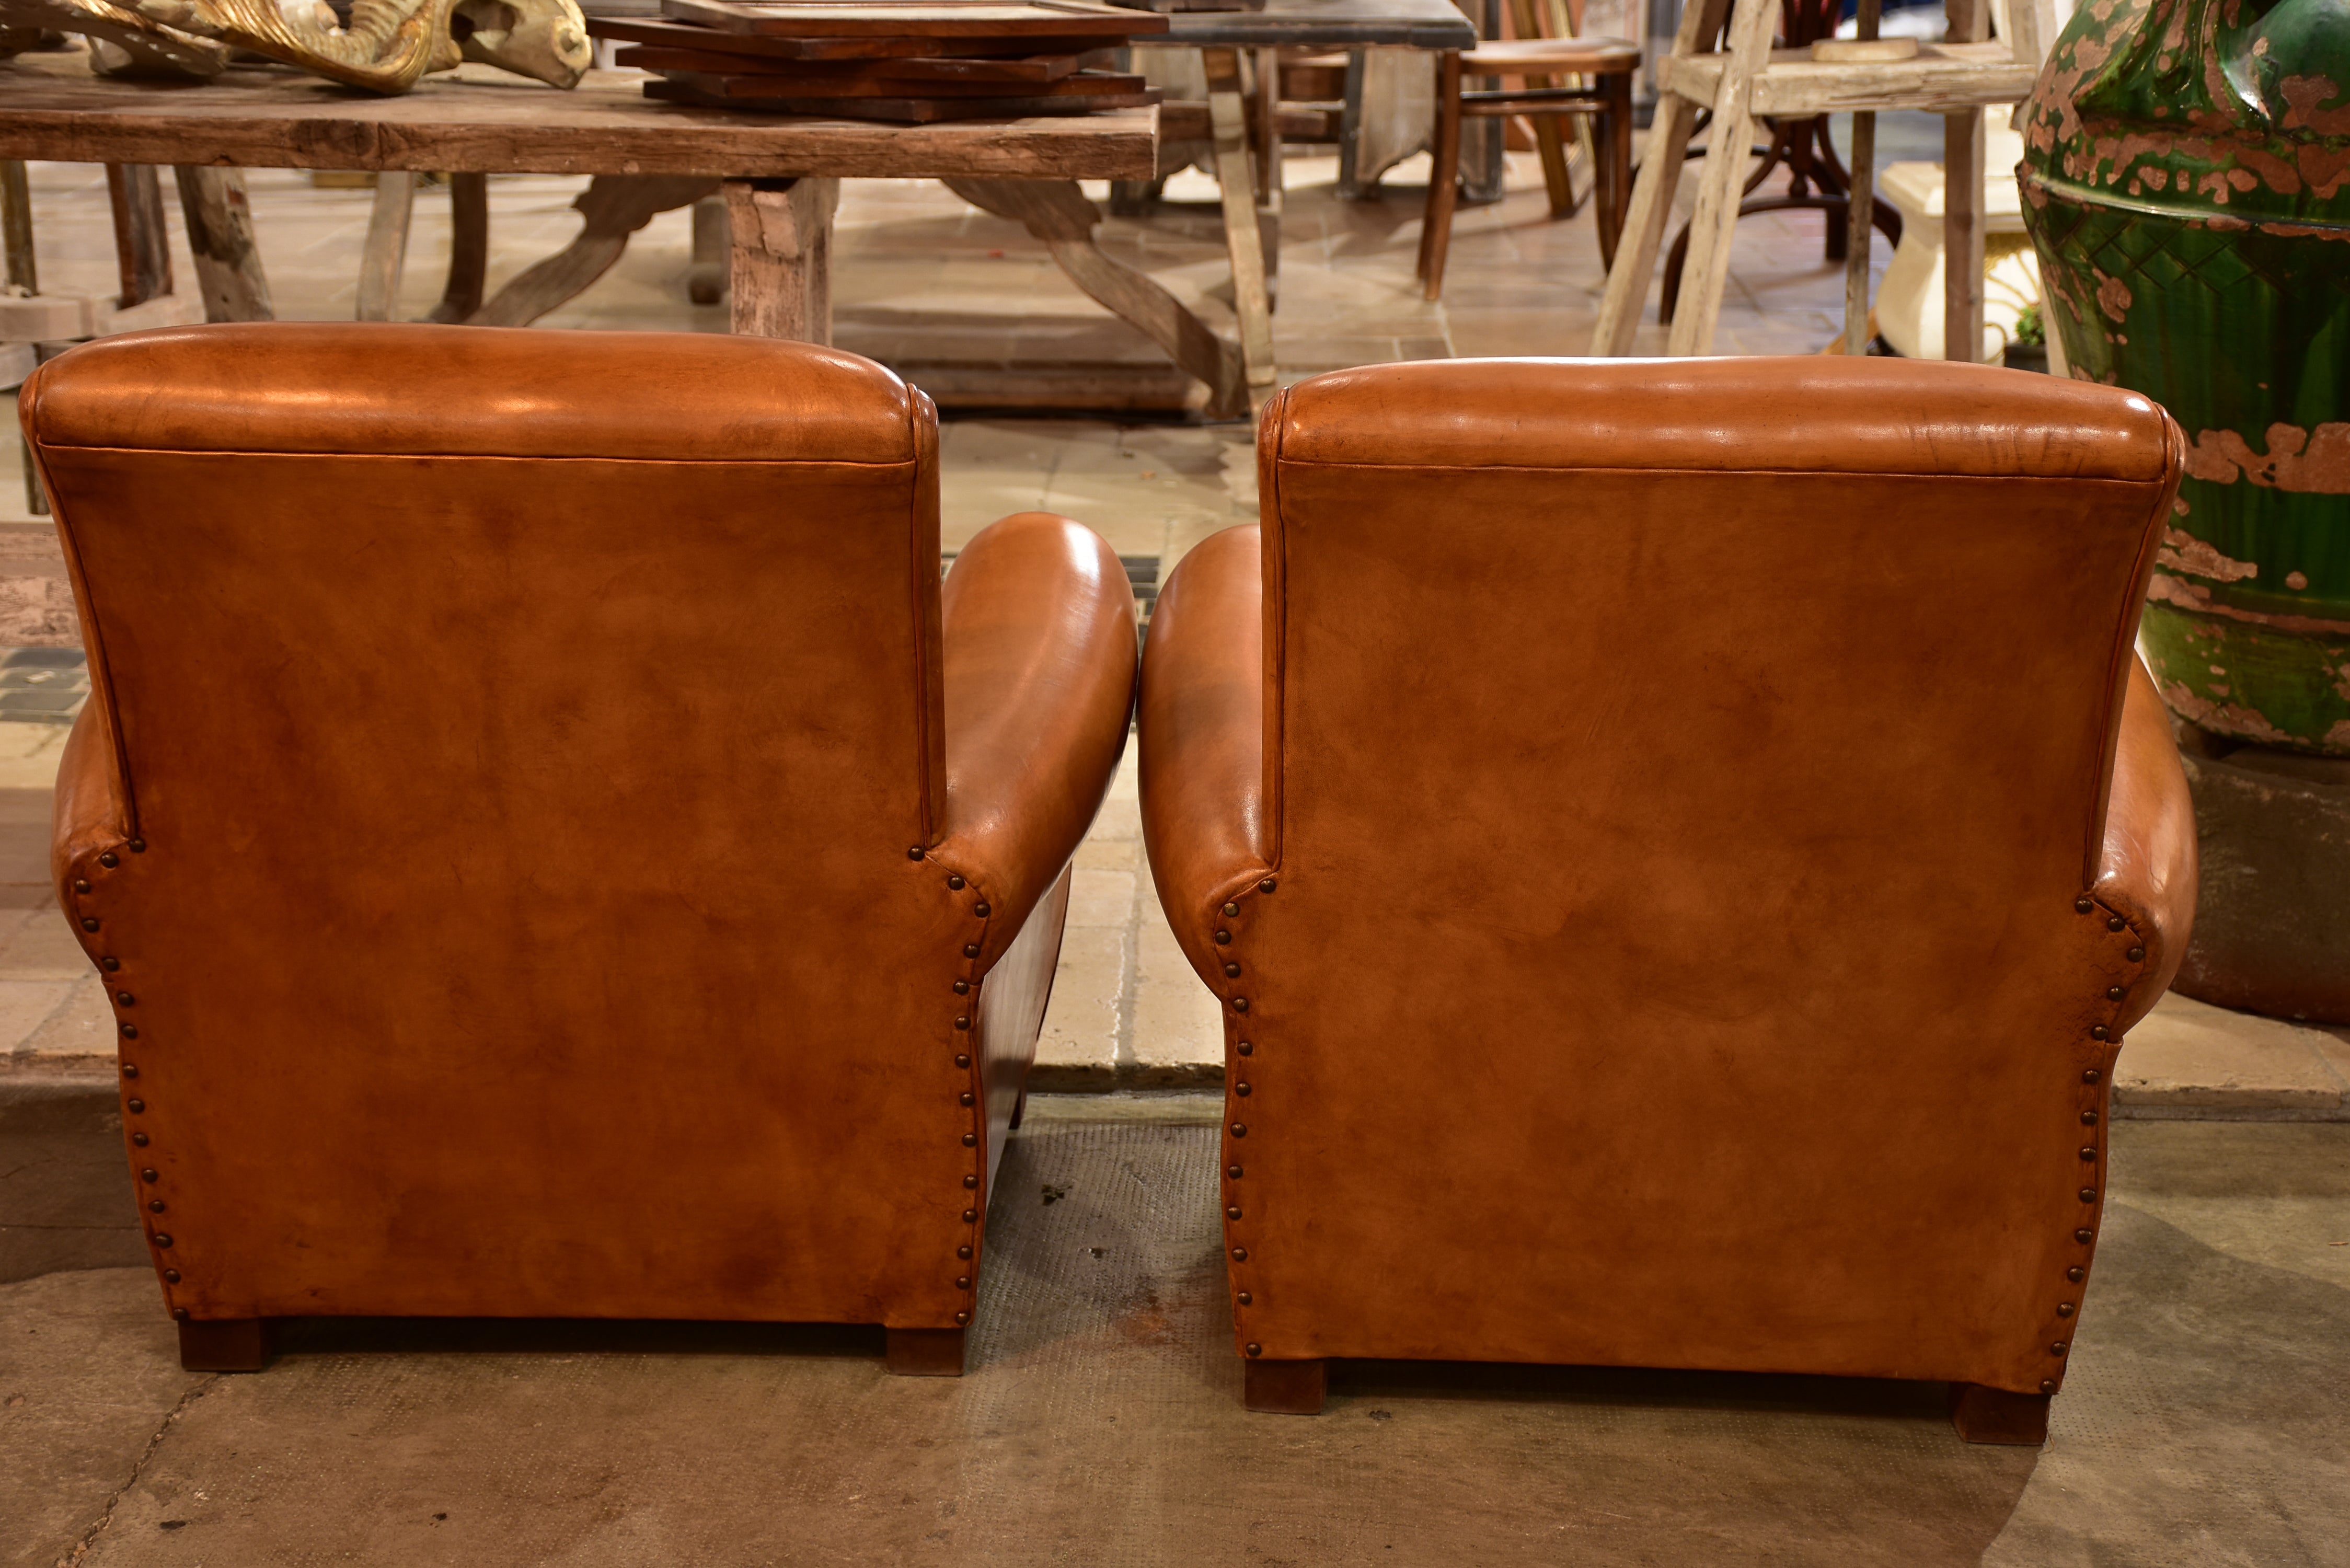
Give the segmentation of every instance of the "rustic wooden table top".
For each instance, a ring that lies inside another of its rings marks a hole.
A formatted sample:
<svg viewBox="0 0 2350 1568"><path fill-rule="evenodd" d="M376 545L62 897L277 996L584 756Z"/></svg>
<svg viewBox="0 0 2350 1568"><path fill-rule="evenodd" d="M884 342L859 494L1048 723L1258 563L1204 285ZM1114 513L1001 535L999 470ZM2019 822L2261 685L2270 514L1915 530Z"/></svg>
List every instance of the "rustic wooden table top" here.
<svg viewBox="0 0 2350 1568"><path fill-rule="evenodd" d="M1470 49L1478 42L1475 26L1450 0L1268 0L1262 11L1171 13L1169 33L1134 39L1136 47L1221 45L1244 47L1301 46L1331 49L1372 46L1408 46L1426 49Z"/></svg>
<svg viewBox="0 0 2350 1568"><path fill-rule="evenodd" d="M1145 107L1078 116L908 126L699 109L645 100L639 71L593 71L569 92L474 65L427 78L408 95L368 96L290 69L234 67L212 82L182 85L109 80L92 76L83 54L21 55L0 63L0 158L125 163L351 170L775 177L1149 179L1156 173L1158 109Z"/></svg>

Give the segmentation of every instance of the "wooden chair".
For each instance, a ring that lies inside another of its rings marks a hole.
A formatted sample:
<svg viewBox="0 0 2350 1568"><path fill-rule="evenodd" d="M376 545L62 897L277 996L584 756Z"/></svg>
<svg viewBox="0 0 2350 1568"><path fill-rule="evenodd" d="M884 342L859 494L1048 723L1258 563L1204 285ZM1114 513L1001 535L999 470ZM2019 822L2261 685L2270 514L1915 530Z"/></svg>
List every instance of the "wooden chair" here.
<svg viewBox="0 0 2350 1568"><path fill-rule="evenodd" d="M1429 301L1440 298L1458 181L1447 176L1458 163L1461 119L1471 118L1585 116L1594 133L1599 238L1604 260L1611 266L1631 195L1632 78L1641 61L1638 45L1609 37L1501 40L1440 56L1437 136L1430 180L1418 267ZM1554 127L1545 126L1544 161L1555 216L1574 211L1571 190L1561 199L1567 166ZM1515 89L1463 90L1463 76L1529 78L1528 85ZM1535 85L1553 76L1586 78L1588 86Z"/></svg>

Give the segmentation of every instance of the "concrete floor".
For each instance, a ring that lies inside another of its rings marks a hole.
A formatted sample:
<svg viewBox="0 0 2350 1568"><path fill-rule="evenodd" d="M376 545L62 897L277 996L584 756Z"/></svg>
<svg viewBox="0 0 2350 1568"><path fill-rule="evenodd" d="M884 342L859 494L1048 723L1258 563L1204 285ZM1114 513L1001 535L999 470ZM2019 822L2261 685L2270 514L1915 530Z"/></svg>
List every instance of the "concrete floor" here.
<svg viewBox="0 0 2350 1568"><path fill-rule="evenodd" d="M1100 1096L1040 1100L1003 1167L967 1376L949 1382L887 1376L870 1329L660 1324L307 1323L263 1375L182 1374L123 1184L109 1090L0 1080L0 1565L671 1563L1326 1564L1679 1563L2251 1565L2350 1564L2350 1127L2148 1123L2116 1126L2106 1236L2046 1450L1968 1447L1949 1429L1939 1386L1812 1378L1422 1364L1342 1364L1320 1418L1246 1415L1222 1309L1211 1097Z"/></svg>

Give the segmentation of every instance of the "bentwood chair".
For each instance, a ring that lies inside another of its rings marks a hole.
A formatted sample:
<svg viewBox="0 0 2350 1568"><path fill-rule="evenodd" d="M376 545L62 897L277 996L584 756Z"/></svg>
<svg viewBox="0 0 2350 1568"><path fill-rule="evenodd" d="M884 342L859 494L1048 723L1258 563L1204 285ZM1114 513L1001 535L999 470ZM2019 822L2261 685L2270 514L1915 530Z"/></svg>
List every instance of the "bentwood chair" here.
<svg viewBox="0 0 2350 1568"><path fill-rule="evenodd" d="M258 1366L271 1319L343 1314L879 1322L898 1370L959 1372L996 1162L1018 1105L1061 940L1070 862L1122 752L1135 675L1132 594L1115 555L1078 524L1028 513L982 531L941 588L936 418L927 400L876 364L822 347L745 337L281 324L135 333L70 350L27 384L22 415L66 544L94 680L60 774L54 864L63 906L111 992L120 1030L126 1149L153 1259L189 1366Z"/></svg>
<svg viewBox="0 0 2350 1568"><path fill-rule="evenodd" d="M1974 1440L2039 1441L2084 1307L2106 1186L2107 1083L2124 1033L2164 992L2187 940L2197 886L2195 827L2174 741L2132 638L2182 462L2181 435L2163 411L2128 391L1998 369L1881 358L1398 363L1313 378L1269 405L1260 431L1261 524L1213 535L1186 556L1159 597L1142 676L1141 805L1151 867L1174 934L1222 1004L1229 1048L1222 1193L1234 1334L1253 1408L1319 1409L1327 1357L1433 1358L1827 1374L1949 1382L1960 1432Z"/></svg>
<svg viewBox="0 0 2350 1568"><path fill-rule="evenodd" d="M1439 58L1438 119L1433 148L1433 169L1452 171L1459 163L1461 119L1586 115L1592 126L1596 170L1596 221L1604 265L1611 265L1628 208L1631 189L1632 81L1641 61L1638 45L1610 38L1587 36L1495 41L1481 44L1472 51L1448 51ZM1430 177L1417 266L1428 300L1440 299L1458 192L1458 179ZM1521 88L1464 91L1463 78L1530 78ZM1583 78L1585 86L1543 86L1554 76ZM1563 161L1554 178L1565 179Z"/></svg>

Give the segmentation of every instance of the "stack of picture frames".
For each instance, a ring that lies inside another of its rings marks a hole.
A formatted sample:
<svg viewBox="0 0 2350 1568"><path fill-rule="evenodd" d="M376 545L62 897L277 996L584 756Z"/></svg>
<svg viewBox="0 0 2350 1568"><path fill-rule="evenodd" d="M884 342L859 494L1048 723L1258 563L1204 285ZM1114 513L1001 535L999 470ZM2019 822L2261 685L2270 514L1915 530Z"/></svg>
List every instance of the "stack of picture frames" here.
<svg viewBox="0 0 2350 1568"><path fill-rule="evenodd" d="M1164 16L1087 0L662 0L662 18L594 16L588 23L590 35L620 43L614 63L654 72L660 78L644 86L648 98L696 106L912 123L966 119L1069 115L1150 105L1159 99L1140 76L1118 69L1118 52L1131 36L1166 32Z"/></svg>

